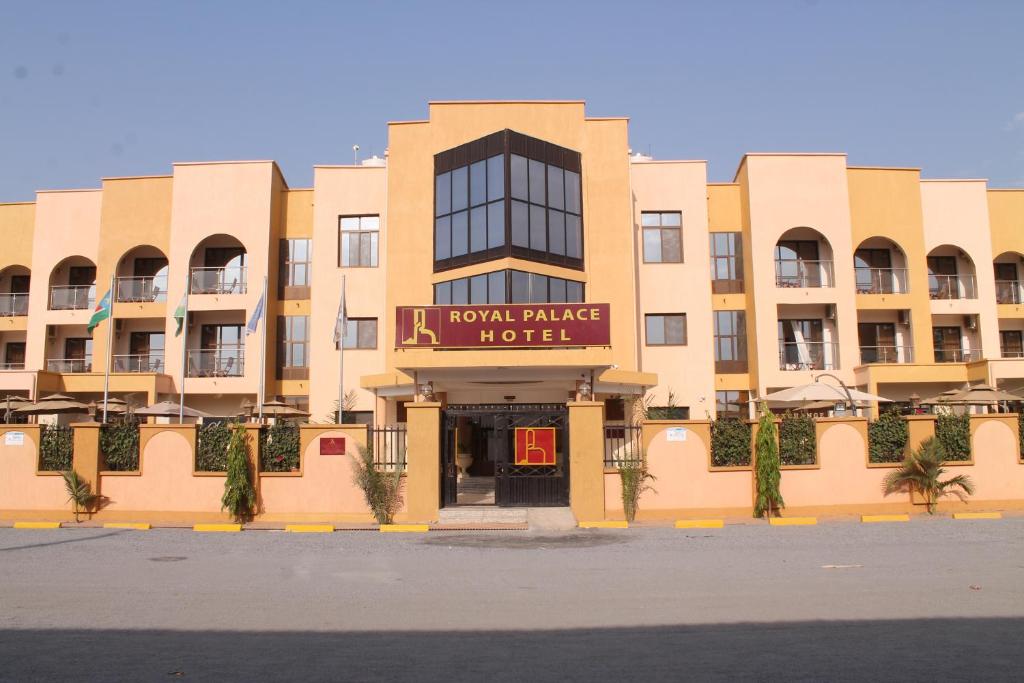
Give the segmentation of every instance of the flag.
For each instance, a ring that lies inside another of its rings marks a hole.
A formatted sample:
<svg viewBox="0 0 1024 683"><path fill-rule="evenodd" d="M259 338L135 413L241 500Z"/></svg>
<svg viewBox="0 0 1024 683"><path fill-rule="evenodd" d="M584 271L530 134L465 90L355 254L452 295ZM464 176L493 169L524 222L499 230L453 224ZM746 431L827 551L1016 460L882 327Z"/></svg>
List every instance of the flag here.
<svg viewBox="0 0 1024 683"><path fill-rule="evenodd" d="M111 300L112 290L109 290L100 300L97 304L87 326L87 330L90 334L103 320L110 318L111 314Z"/></svg>
<svg viewBox="0 0 1024 683"><path fill-rule="evenodd" d="M173 315L177 325L176 327L175 336L180 336L184 325L187 314L187 292L186 292L174 312Z"/></svg>
<svg viewBox="0 0 1024 683"><path fill-rule="evenodd" d="M333 341L336 346L339 345L344 336L345 330L347 323L347 311L344 288L343 287L337 315L336 324L334 330Z"/></svg>
<svg viewBox="0 0 1024 683"><path fill-rule="evenodd" d="M257 330L260 322L263 317L265 304L265 293L263 293L257 303L252 315L247 325L246 330L247 335L255 333Z"/></svg>

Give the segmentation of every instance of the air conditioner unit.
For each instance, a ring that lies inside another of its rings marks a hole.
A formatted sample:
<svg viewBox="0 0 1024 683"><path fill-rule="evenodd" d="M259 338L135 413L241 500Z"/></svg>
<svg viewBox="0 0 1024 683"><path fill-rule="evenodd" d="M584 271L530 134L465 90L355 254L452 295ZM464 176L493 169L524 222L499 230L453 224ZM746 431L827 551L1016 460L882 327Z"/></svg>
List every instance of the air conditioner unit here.
<svg viewBox="0 0 1024 683"><path fill-rule="evenodd" d="M194 326L195 322L195 317L194 313L190 311L189 313L188 311L188 317L187 322L189 330L190 329Z"/></svg>
<svg viewBox="0 0 1024 683"><path fill-rule="evenodd" d="M122 335L124 328L124 319L115 319L115 333L118 338Z"/></svg>
<svg viewBox="0 0 1024 683"><path fill-rule="evenodd" d="M910 324L910 311L906 309L902 309L898 311L898 323L901 325L906 326Z"/></svg>
<svg viewBox="0 0 1024 683"><path fill-rule="evenodd" d="M57 337L57 329L55 325L48 324L46 327L46 336L47 340L51 342L56 341Z"/></svg>
<svg viewBox="0 0 1024 683"><path fill-rule="evenodd" d="M836 308L834 304L827 304L826 306L825 315L826 319L831 320L835 320L836 316Z"/></svg>
<svg viewBox="0 0 1024 683"><path fill-rule="evenodd" d="M968 314L964 316L964 324L967 329L973 331L977 329L977 316Z"/></svg>

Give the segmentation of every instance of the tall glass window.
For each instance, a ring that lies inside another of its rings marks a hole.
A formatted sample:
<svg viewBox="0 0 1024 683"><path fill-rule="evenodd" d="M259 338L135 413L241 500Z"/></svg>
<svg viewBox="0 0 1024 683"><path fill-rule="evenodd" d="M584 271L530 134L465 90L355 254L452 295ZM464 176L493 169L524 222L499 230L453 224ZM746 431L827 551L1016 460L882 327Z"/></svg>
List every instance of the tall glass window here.
<svg viewBox="0 0 1024 683"><path fill-rule="evenodd" d="M339 218L339 251L338 264L342 267L378 267L378 257L379 215L365 215L363 216L343 216Z"/></svg>
<svg viewBox="0 0 1024 683"><path fill-rule="evenodd" d="M501 270L469 277L434 284L434 304L440 305L502 304L507 303L582 303L584 299L583 282L574 281L515 270Z"/></svg>
<svg viewBox="0 0 1024 683"><path fill-rule="evenodd" d="M716 373L740 373L747 372L748 368L746 341L745 312L740 310L732 311L714 311L714 329L715 369Z"/></svg>
<svg viewBox="0 0 1024 683"><path fill-rule="evenodd" d="M718 232L710 234L710 251L712 282L712 293L743 293L742 233L737 232Z"/></svg>

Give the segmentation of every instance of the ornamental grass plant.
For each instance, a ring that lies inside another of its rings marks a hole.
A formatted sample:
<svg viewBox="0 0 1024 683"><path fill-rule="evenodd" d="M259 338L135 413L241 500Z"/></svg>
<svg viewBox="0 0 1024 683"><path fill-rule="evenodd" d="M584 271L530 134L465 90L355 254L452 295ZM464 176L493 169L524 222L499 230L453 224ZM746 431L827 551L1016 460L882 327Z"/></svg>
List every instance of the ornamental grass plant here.
<svg viewBox="0 0 1024 683"><path fill-rule="evenodd" d="M946 470L942 466L947 458L941 442L931 437L922 442L919 448L911 453L904 461L902 465L888 474L883 483L884 495L900 492L918 493L924 500L929 514L933 514L939 497L955 496L965 503L967 496L974 494L974 486L972 480L967 475L957 475L945 480L939 480Z"/></svg>

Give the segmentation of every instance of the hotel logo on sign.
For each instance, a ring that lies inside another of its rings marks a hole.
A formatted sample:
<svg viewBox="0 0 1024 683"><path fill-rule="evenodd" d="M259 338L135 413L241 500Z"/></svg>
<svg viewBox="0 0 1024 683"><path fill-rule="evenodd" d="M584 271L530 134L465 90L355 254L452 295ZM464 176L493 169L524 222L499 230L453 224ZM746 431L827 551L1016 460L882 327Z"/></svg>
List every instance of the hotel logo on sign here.
<svg viewBox="0 0 1024 683"><path fill-rule="evenodd" d="M552 427L516 427L515 432L514 465L529 465L552 466L556 465L556 429Z"/></svg>

